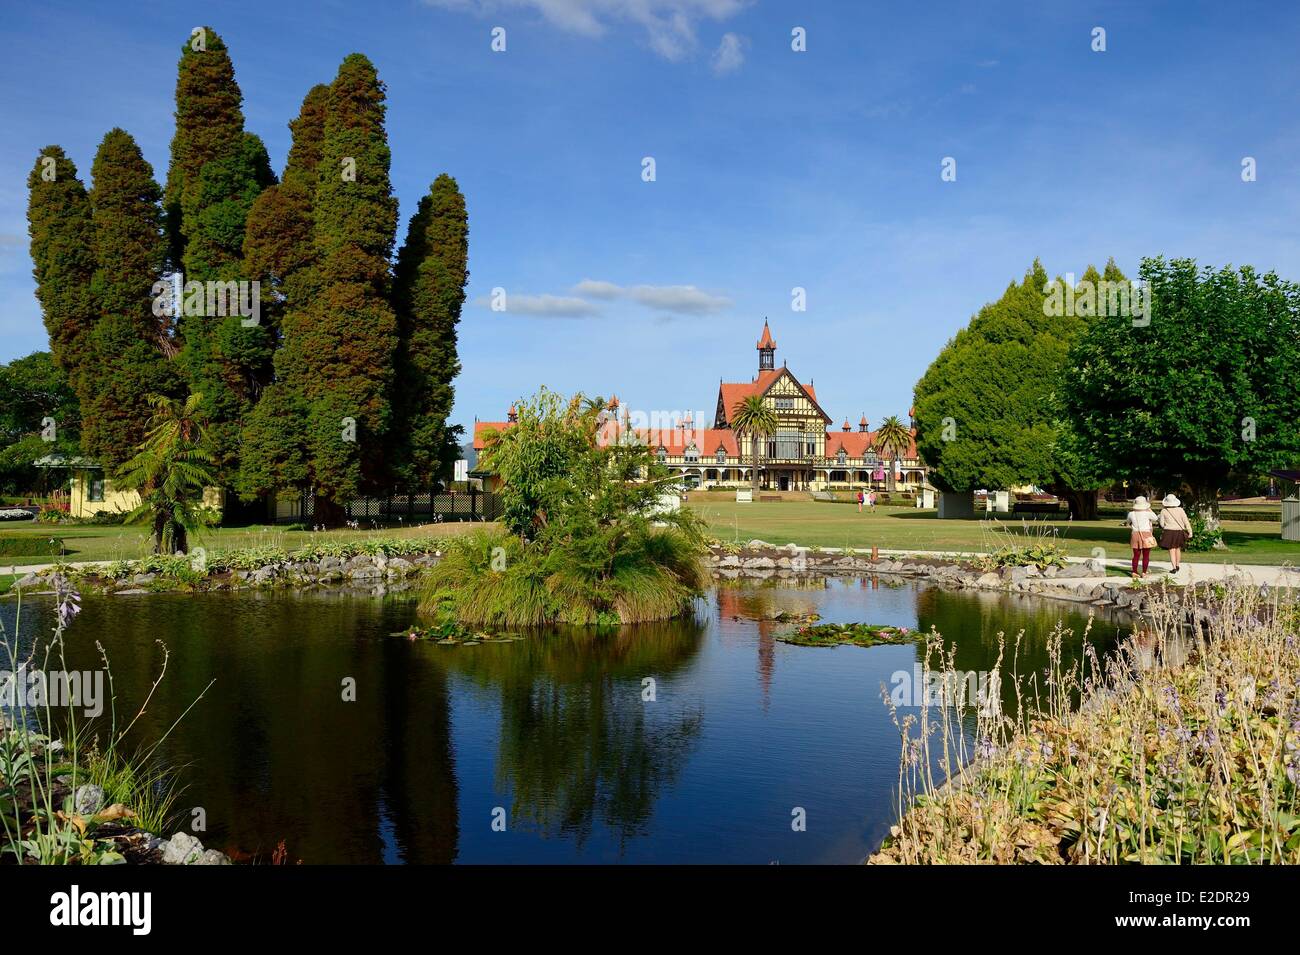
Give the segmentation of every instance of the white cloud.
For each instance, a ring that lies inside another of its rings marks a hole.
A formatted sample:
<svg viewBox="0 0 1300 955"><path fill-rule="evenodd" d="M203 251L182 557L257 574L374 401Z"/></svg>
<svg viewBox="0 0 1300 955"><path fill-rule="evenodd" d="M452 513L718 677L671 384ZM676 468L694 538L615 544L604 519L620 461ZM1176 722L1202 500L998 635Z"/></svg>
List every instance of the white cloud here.
<svg viewBox="0 0 1300 955"><path fill-rule="evenodd" d="M568 295L507 293L504 314L511 314L558 318L577 318L595 316L604 313L599 302L627 301L655 311L661 317L676 315L702 315L716 313L730 307L733 301L725 296L707 292L693 285L655 285L643 284L623 286L607 281L586 278L574 285ZM476 305L491 309L492 298L484 296L475 300Z"/></svg>
<svg viewBox="0 0 1300 955"><path fill-rule="evenodd" d="M723 75L737 71L743 64L745 60L745 50L748 46L749 40L734 33L729 32L724 34L719 45L712 58L712 68L715 74Z"/></svg>
<svg viewBox="0 0 1300 955"><path fill-rule="evenodd" d="M588 279L584 279L572 288L572 292L576 295L592 298L610 300L618 297L624 292L621 287L611 282Z"/></svg>
<svg viewBox="0 0 1300 955"><path fill-rule="evenodd" d="M535 295L506 293L504 314L513 314L559 318L585 317L598 314L599 308L582 298L558 296L547 294ZM491 308L492 298L482 297L475 301L480 306Z"/></svg>
<svg viewBox="0 0 1300 955"><path fill-rule="evenodd" d="M679 285L661 286L641 284L626 287L602 280L584 279L572 288L572 292L576 295L605 300L625 298L652 309L662 312L693 315L706 314L720 311L733 304L729 298L704 291L693 285Z"/></svg>
<svg viewBox="0 0 1300 955"><path fill-rule="evenodd" d="M672 286L659 286L640 285L631 287L628 291L632 298L639 303L661 311L685 314L706 314L721 311L732 304L730 299L705 292L692 285Z"/></svg>
<svg viewBox="0 0 1300 955"><path fill-rule="evenodd" d="M720 22L739 13L751 0L423 0L426 4L440 8L484 15L519 9L535 11L551 24L566 31L593 38L602 37L612 25L621 22L630 22L643 28L649 45L655 52L669 60L680 60L693 51L696 45L695 24L702 18Z"/></svg>

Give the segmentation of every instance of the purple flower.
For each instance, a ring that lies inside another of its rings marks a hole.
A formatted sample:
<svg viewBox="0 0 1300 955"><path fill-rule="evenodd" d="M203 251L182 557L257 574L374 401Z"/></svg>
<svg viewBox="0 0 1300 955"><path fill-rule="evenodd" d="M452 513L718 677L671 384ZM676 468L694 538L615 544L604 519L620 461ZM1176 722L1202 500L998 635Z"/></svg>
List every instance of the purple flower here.
<svg viewBox="0 0 1300 955"><path fill-rule="evenodd" d="M63 574L55 574L52 579L55 588L56 598L57 629L66 629L70 624L75 616L81 612L80 602L81 596Z"/></svg>

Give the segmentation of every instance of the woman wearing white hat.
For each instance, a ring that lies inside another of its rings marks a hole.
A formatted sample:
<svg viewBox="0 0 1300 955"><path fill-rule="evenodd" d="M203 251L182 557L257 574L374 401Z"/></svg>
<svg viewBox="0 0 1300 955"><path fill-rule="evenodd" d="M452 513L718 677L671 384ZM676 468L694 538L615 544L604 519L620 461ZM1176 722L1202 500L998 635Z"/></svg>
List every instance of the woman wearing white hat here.
<svg viewBox="0 0 1300 955"><path fill-rule="evenodd" d="M1162 510L1159 515L1159 525L1162 531L1159 543L1161 547L1169 550L1173 573L1177 573L1180 568L1181 550L1192 536L1192 528L1188 517L1182 508L1180 500L1172 493L1165 496L1162 502Z"/></svg>
<svg viewBox="0 0 1300 955"><path fill-rule="evenodd" d="M1139 577L1139 559L1143 576L1147 573L1151 549L1156 545L1153 529L1155 517L1146 496L1137 496L1133 508L1126 516L1126 523L1131 529L1130 545L1133 553L1132 560L1132 574L1135 579Z"/></svg>

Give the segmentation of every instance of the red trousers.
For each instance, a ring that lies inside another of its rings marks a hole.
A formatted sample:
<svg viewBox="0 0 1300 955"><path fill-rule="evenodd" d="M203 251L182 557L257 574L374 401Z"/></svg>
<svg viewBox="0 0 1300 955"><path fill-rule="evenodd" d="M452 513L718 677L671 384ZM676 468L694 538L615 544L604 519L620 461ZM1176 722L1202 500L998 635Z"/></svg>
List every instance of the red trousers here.
<svg viewBox="0 0 1300 955"><path fill-rule="evenodd" d="M1145 575L1148 569L1150 554L1150 549L1132 549L1132 573L1138 573L1139 559L1140 557L1142 571Z"/></svg>

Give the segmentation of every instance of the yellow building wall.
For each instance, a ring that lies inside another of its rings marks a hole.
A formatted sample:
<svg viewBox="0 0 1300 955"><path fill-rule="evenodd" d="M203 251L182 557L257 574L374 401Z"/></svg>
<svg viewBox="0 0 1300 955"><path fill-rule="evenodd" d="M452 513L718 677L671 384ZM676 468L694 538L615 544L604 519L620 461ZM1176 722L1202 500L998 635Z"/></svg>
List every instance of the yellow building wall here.
<svg viewBox="0 0 1300 955"><path fill-rule="evenodd" d="M140 497L137 491L120 491L114 488L111 480L104 479L103 501L90 501L90 487L92 480L97 479L99 472L85 471L75 471L71 483L69 504L71 517L88 518L102 512L129 513L140 505ZM224 507L224 490L214 487L206 487L203 494L203 506L220 512Z"/></svg>

